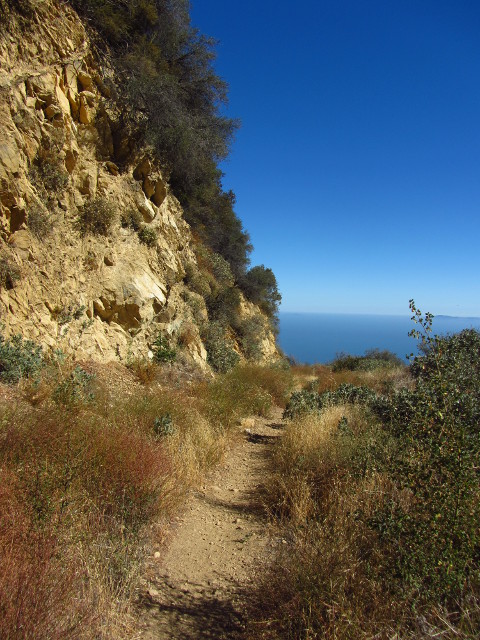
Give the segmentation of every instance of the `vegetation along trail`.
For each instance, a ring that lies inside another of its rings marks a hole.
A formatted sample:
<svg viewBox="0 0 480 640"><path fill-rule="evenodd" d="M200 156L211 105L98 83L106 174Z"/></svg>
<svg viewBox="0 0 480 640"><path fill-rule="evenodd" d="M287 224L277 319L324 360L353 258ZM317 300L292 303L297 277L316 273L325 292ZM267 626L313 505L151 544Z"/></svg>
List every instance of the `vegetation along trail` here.
<svg viewBox="0 0 480 640"><path fill-rule="evenodd" d="M242 441L229 452L222 467L208 484L193 496L166 550L158 552L148 569L148 582L144 605L142 639L147 640L170 638L242 638L244 620L244 602L242 594L249 585L255 584L257 576L272 553L275 540L269 536L261 499L262 488L268 468L269 455L282 426L280 409L275 409L270 418L256 418L243 421Z"/></svg>

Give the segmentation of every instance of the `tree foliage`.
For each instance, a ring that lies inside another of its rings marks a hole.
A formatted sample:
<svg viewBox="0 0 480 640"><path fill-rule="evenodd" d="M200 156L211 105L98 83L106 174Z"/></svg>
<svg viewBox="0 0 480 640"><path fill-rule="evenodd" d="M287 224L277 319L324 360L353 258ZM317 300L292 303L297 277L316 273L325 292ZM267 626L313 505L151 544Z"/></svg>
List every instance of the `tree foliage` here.
<svg viewBox="0 0 480 640"><path fill-rule="evenodd" d="M232 192L224 192L221 185L222 174L217 165L227 154L239 122L224 115L223 108L227 102L227 84L214 70L215 40L202 34L191 25L188 0L71 0L74 6L102 36L113 50L116 69L122 80L122 89L117 98L122 105L120 130L125 123L134 128L138 141L152 144L170 174L170 184L185 210L186 219L197 231L202 240L214 251L222 255L230 264L234 274L238 279L245 273L251 248L249 238L234 210L235 199Z"/></svg>
<svg viewBox="0 0 480 640"><path fill-rule="evenodd" d="M281 296L278 290L276 278L272 270L262 265L251 268L246 274L243 283L243 288L248 299L259 306L267 316L275 320L278 310L278 306L281 301Z"/></svg>

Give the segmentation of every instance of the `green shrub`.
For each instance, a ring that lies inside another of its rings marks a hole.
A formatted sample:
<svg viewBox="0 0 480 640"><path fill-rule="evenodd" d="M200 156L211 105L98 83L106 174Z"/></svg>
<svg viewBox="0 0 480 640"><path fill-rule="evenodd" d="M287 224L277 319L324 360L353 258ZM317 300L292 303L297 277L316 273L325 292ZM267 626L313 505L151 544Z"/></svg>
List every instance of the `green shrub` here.
<svg viewBox="0 0 480 640"><path fill-rule="evenodd" d="M275 321L278 313L278 306L281 301L281 296L278 290L276 278L272 270L264 267L264 265L254 267L248 271L242 281L242 287L248 299L259 306L268 317Z"/></svg>
<svg viewBox="0 0 480 640"><path fill-rule="evenodd" d="M39 373L44 364L43 354L41 346L37 345L32 341L23 339L21 335L15 335L9 339L5 339L0 333L0 380L10 383L18 382L21 378L32 377Z"/></svg>
<svg viewBox="0 0 480 640"><path fill-rule="evenodd" d="M195 265L188 263L185 268L186 274L185 281L190 290L200 295L204 298L206 298L211 295L212 291L210 279L207 274L203 272Z"/></svg>
<svg viewBox="0 0 480 640"><path fill-rule="evenodd" d="M115 209L112 203L101 197L96 197L86 202L80 209L78 222L80 230L82 234L108 235L115 220L116 216Z"/></svg>
<svg viewBox="0 0 480 640"><path fill-rule="evenodd" d="M46 206L49 206L57 200L63 193L69 181L69 175L64 166L60 158L59 152L63 146L64 142L64 134L61 131L51 138L44 137L42 141L42 146L40 150L37 154L29 170L29 177L36 188L40 198Z"/></svg>
<svg viewBox="0 0 480 640"><path fill-rule="evenodd" d="M155 418L153 428L156 437L161 438L174 435L176 431L174 423L172 417L170 413L165 413L164 415Z"/></svg>
<svg viewBox="0 0 480 640"><path fill-rule="evenodd" d="M88 402L94 400L94 395L91 384L96 376L87 372L77 365L67 378L57 385L52 396L56 403L69 407L76 404Z"/></svg>
<svg viewBox="0 0 480 640"><path fill-rule="evenodd" d="M151 228L144 225L139 229L138 234L141 243L146 245L150 247L155 247L157 240L157 235L154 229Z"/></svg>
<svg viewBox="0 0 480 640"><path fill-rule="evenodd" d="M392 368L405 366L404 362L397 356L393 353L387 350L380 351L379 349L371 349L366 351L364 356L355 356L342 353L337 355L332 364L332 372L349 371L372 371L379 368Z"/></svg>
<svg viewBox="0 0 480 640"><path fill-rule="evenodd" d="M265 329L263 317L256 315L244 320L239 329L240 342L243 353L247 359L255 361L260 359L262 355L261 342Z"/></svg>
<svg viewBox="0 0 480 640"><path fill-rule="evenodd" d="M48 211L36 203L29 208L27 222L29 228L32 234L40 240L45 239L52 231L52 217L48 215Z"/></svg>
<svg viewBox="0 0 480 640"><path fill-rule="evenodd" d="M234 277L231 268L229 264L221 255L216 253L212 253L210 257L212 267L212 271L217 281L223 285L232 287L234 283Z"/></svg>
<svg viewBox="0 0 480 640"><path fill-rule="evenodd" d="M158 363L173 363L176 359L176 350L170 346L168 339L164 335L160 334L155 338L152 348L154 361Z"/></svg>
<svg viewBox="0 0 480 640"><path fill-rule="evenodd" d="M237 326L239 318L240 292L236 287L223 287L214 291L207 297L206 302L210 322L226 325Z"/></svg>
<svg viewBox="0 0 480 640"><path fill-rule="evenodd" d="M204 340L207 351L207 361L216 372L225 373L234 368L240 360L240 356L233 348L233 341L226 336L226 330L224 326L218 323L211 323L208 327Z"/></svg>
<svg viewBox="0 0 480 640"><path fill-rule="evenodd" d="M370 406L380 404L382 399L378 397L376 393L367 387L353 385L346 383L342 383L335 391L328 391L321 393L306 390L294 392L291 396L290 400L284 412L284 417L292 419L305 413L320 413L324 408L342 404L360 404Z"/></svg>
<svg viewBox="0 0 480 640"><path fill-rule="evenodd" d="M136 209L131 208L126 211L122 212L121 217L121 226L124 228L130 228L137 232L142 228L143 222L143 217L140 212Z"/></svg>
<svg viewBox="0 0 480 640"><path fill-rule="evenodd" d="M424 333L413 332L414 336L421 338L425 355L416 357L411 366L416 382L415 390L394 394L379 414L386 428L397 440L397 456L390 470L391 477L398 487L412 497L409 501L393 499L378 512L374 521L384 544L391 549L391 570L403 589L411 589L413 597L423 600L439 599L451 603L461 597L468 585L476 582L480 573L478 550L480 543L480 493L478 487L478 461L480 454L480 333L469 329L449 337L430 336L432 320L431 314L422 317L412 301L412 310Z"/></svg>

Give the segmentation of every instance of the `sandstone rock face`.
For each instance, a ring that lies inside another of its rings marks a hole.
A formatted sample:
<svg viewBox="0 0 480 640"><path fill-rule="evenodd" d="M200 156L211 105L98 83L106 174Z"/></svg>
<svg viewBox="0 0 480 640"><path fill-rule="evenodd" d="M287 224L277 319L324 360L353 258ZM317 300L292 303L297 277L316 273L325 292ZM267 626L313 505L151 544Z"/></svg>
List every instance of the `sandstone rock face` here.
<svg viewBox="0 0 480 640"><path fill-rule="evenodd" d="M135 146L115 124L108 79L112 71L96 66L83 25L68 4L45 0L36 9L38 15L31 30L0 35L0 259L21 275L10 287L0 282L0 320L7 336L19 333L42 344L46 348L59 349L78 358L90 358L104 361L147 356L159 331L177 340L183 336L184 352L201 367L208 368L206 351L200 336L199 317L207 321L205 302L199 295L193 313L184 282L187 265L196 265L191 233L178 202L171 193L160 166L149 148L133 154ZM107 235L81 232L79 219L87 203L100 212L108 208L115 216ZM121 222L133 212L139 212L144 225L152 230L156 244L142 244L136 229ZM266 331L262 349L266 360L276 353L274 337ZM254 311L244 302L245 317Z"/></svg>

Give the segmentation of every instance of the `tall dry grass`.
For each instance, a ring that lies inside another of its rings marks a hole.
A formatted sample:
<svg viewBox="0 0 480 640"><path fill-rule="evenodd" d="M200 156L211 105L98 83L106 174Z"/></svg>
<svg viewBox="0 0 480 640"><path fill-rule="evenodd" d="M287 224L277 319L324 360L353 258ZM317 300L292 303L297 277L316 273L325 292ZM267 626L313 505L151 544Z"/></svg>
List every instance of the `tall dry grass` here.
<svg viewBox="0 0 480 640"><path fill-rule="evenodd" d="M401 504L407 514L413 497L410 492L396 485L387 472L395 457L395 440L386 433L364 407L348 405L325 408L320 414L305 415L289 423L274 453L271 475L265 495L266 505L280 537L288 542L278 546L277 556L252 595L248 636L252 640L282 638L296 640L396 639L439 638L470 640L480 637L480 609L478 599L473 592L448 611L437 605L416 606L399 587L400 582L392 576L391 548L383 542L374 523L384 504Z"/></svg>
<svg viewBox="0 0 480 640"><path fill-rule="evenodd" d="M72 363L45 370L42 379L4 388L0 411L0 637L5 640L79 638L130 638L134 624L132 604L136 596L145 536L153 523L171 517L189 491L221 457L240 417L255 413L266 416L274 402L282 402L290 383L286 372L243 367L210 381L185 373L188 384L181 385L182 378L157 369L142 376L140 385L130 371L84 363L79 371Z"/></svg>
<svg viewBox="0 0 480 640"><path fill-rule="evenodd" d="M333 372L330 365L303 365L292 367L292 373L296 379L300 388L306 388L319 393L336 390L340 385L346 383L358 386L365 386L381 394L404 387L409 387L413 384L407 367L376 368L370 371L352 371L346 370Z"/></svg>

